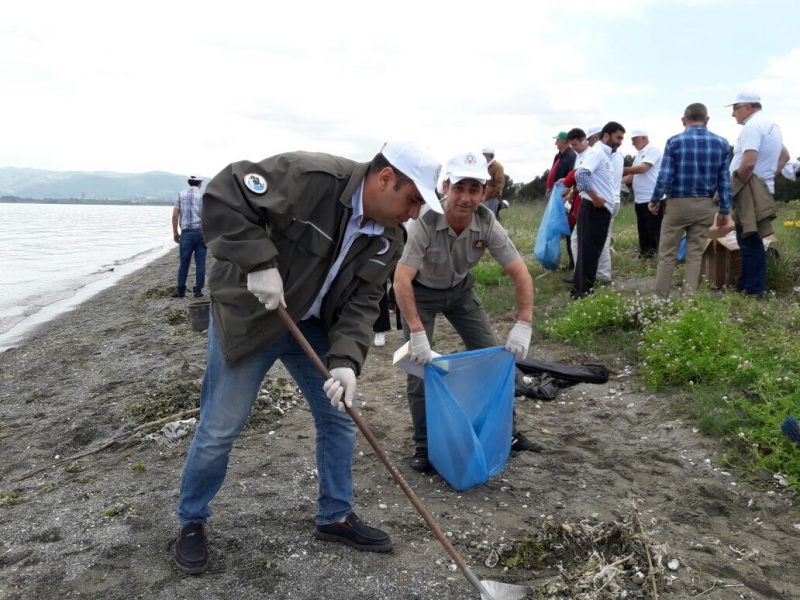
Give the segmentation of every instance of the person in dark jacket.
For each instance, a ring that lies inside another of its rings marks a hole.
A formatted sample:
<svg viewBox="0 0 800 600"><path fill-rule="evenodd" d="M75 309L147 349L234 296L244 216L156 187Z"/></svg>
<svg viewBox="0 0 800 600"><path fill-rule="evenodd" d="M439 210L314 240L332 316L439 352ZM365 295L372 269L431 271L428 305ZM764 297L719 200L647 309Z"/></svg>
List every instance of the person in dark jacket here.
<svg viewBox="0 0 800 600"><path fill-rule="evenodd" d="M387 143L369 164L324 154L299 152L278 155L259 162L237 162L226 167L209 183L203 198L203 235L215 260L208 279L212 302L208 341L208 361L201 393L201 417L184 466L177 511L180 529L173 556L179 569L187 573L203 573L209 564L204 525L212 512L208 505L222 486L232 445L244 427L265 375L279 359L296 381L314 417L319 488L315 534L318 539L345 543L362 551L389 551L393 546L388 534L362 523L353 510L352 460L356 427L343 405L353 406L357 378L367 355L384 283L401 255L406 235L401 223L418 216L423 204L442 210L434 192L440 166L427 152L412 144ZM274 312L280 303L330 370L331 379L325 381Z"/></svg>
<svg viewBox="0 0 800 600"><path fill-rule="evenodd" d="M556 182L566 177L574 167L577 154L569 145L567 132L562 131L554 138L558 153L556 154L546 182L546 198L548 199Z"/></svg>

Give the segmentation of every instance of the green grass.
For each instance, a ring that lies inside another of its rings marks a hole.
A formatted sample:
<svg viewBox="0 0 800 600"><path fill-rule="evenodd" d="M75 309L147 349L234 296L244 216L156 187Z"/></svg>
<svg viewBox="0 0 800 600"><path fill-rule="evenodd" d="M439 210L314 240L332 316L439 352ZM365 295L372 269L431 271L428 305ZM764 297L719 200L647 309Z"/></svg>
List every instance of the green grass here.
<svg viewBox="0 0 800 600"><path fill-rule="evenodd" d="M773 245L767 275L770 298L759 302L725 290L713 290L705 285L691 298L653 299L656 262L638 260L638 241L633 204L623 206L613 225L612 286L598 286L596 295L579 301L570 301L569 286L561 281L568 272L547 272L533 259L532 250L545 204L514 206L502 214L502 222L528 264L536 287L534 327L538 335L574 347L577 352L591 353L608 364L633 364L648 389L672 394L677 407L705 434L716 437L725 445L727 465L769 480L774 472L784 473L793 489L800 489L800 450L780 434L780 422L788 415L800 416L800 335L800 308L795 290L800 282L800 214L800 201L782 205L773 225L778 242ZM488 255L475 269L476 287L490 313L497 316L516 310L512 283Z"/></svg>

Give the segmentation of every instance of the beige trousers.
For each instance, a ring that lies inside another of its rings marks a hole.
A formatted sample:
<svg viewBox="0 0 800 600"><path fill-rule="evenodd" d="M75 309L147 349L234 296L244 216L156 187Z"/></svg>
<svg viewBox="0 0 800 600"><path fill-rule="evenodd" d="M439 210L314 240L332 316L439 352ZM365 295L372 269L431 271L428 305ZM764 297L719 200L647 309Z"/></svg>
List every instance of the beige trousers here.
<svg viewBox="0 0 800 600"><path fill-rule="evenodd" d="M700 279L701 261L708 237L708 230L714 222L716 208L711 198L689 197L691 198L668 198L666 206L661 231L655 292L660 297L666 299L669 295L679 247L682 238L685 232L687 239L685 258L685 270L683 290L691 292L697 288Z"/></svg>

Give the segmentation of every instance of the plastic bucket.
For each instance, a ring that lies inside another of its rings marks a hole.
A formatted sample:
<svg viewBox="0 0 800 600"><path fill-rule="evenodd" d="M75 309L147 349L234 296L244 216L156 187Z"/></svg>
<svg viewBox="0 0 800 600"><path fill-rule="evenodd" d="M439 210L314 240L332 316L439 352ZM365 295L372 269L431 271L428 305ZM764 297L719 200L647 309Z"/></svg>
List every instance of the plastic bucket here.
<svg viewBox="0 0 800 600"><path fill-rule="evenodd" d="M188 308L190 325L193 331L203 331L208 329L209 323L210 300L199 300L191 303Z"/></svg>

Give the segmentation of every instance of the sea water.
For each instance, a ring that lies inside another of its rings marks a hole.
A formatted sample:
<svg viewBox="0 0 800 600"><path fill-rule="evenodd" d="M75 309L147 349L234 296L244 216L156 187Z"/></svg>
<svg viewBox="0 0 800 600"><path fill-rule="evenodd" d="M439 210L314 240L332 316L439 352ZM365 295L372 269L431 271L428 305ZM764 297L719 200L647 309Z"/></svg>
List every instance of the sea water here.
<svg viewBox="0 0 800 600"><path fill-rule="evenodd" d="M0 351L11 347L34 327L70 309L176 246L172 238L171 206L48 204L22 204L0 203Z"/></svg>

